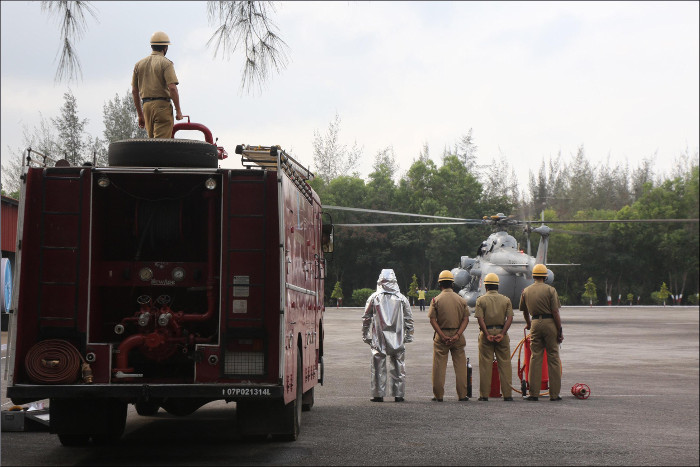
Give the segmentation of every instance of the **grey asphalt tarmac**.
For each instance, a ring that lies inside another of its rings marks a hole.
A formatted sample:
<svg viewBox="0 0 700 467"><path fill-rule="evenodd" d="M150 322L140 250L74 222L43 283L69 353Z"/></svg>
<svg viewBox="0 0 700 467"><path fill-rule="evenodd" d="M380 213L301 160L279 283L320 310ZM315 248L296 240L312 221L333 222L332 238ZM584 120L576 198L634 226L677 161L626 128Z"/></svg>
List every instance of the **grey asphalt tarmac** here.
<svg viewBox="0 0 700 467"><path fill-rule="evenodd" d="M415 308L416 340L408 346L406 403L395 403L391 397L381 404L369 402L369 347L361 342L361 308L328 309L325 316L326 384L317 390L315 408L303 414L301 439L290 444L271 441L250 444L241 440L235 428L235 404L211 403L189 417L179 418L160 411L156 417L139 417L131 406L125 433L118 445L62 448L56 436L44 431L1 433L1 465L454 465L699 465L699 309L695 307L566 307L561 310L565 339L562 346L562 402L551 402L546 398L537 402L500 400L457 402L454 387L454 373L448 363L445 403L431 402L432 332L425 313ZM467 330L467 354L474 367L474 395L478 393L477 325L472 319ZM510 332L512 349L523 336L524 318L517 312ZM589 400L574 399L569 390L575 383L588 383L592 391ZM519 388L516 353L514 360L514 383Z"/></svg>

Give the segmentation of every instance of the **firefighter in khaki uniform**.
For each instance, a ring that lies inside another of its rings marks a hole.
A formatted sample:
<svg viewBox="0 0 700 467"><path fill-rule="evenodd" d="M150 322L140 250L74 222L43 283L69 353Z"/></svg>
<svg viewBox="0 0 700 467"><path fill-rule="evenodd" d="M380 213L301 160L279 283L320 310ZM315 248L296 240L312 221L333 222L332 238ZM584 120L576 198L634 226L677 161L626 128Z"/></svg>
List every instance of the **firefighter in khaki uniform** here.
<svg viewBox="0 0 700 467"><path fill-rule="evenodd" d="M165 57L170 43L169 38L164 32L155 32L151 38L152 53L135 64L132 79L132 95L138 116L139 127L145 128L150 138L172 138L172 132L174 124L173 115L173 103L175 107L175 118L181 121L183 117L181 111L177 85L179 84L172 61Z"/></svg>
<svg viewBox="0 0 700 467"><path fill-rule="evenodd" d="M492 380L492 363L495 354L498 365L498 369L502 394L505 401L512 401L512 369L510 353L510 342L507 332L513 320L513 309L510 299L498 293L499 277L494 273L488 273L484 279L486 294L479 297L476 302L474 315L478 321L481 332L478 338L480 386L480 394L479 401L488 401Z"/></svg>
<svg viewBox="0 0 700 467"><path fill-rule="evenodd" d="M456 389L459 401L468 401L467 392L467 372L465 352L466 341L463 335L469 320L469 311L466 300L461 297L452 290L452 284L455 278L450 271L445 270L440 273L438 281L442 292L431 301L428 317L435 332L434 341L432 380L434 397L432 401L443 402L445 377L448 355L451 354L456 377Z"/></svg>
<svg viewBox="0 0 700 467"><path fill-rule="evenodd" d="M536 264L531 272L535 282L523 290L519 305L527 324L525 329L530 330L531 348L531 358L529 364L529 375L530 395L527 400L538 401L541 384L543 353L546 348L547 355L549 378L549 392L550 400L555 401L561 400L560 394L561 384L561 365L558 346L563 340L563 334L559 310L561 306L555 289L543 282L548 274L546 266L542 264Z"/></svg>

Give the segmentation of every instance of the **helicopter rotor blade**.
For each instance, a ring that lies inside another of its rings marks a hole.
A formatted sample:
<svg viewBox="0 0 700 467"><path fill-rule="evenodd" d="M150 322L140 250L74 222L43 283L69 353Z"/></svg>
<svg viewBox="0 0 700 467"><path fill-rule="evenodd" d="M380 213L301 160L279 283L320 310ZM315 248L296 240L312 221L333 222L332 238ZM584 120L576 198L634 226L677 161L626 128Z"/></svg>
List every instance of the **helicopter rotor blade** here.
<svg viewBox="0 0 700 467"><path fill-rule="evenodd" d="M430 226L453 225L464 225L468 222L414 222L412 223L376 223L338 224L334 224L335 227L376 227L399 226Z"/></svg>
<svg viewBox="0 0 700 467"><path fill-rule="evenodd" d="M570 220L550 221L546 221L547 224L562 224L585 223L698 223L700 219L694 218L696 219L632 219L612 220L608 219L604 220Z"/></svg>
<svg viewBox="0 0 700 467"><path fill-rule="evenodd" d="M381 214L396 215L428 218L448 220L467 222L475 222L481 224L483 219L470 219L450 217L430 215L419 214L400 212L377 210L361 208L355 208L327 205L322 205L323 209L352 211Z"/></svg>
<svg viewBox="0 0 700 467"><path fill-rule="evenodd" d="M552 229L551 233L558 234L563 234L584 235L601 235L597 232L592 232L580 231L572 230L556 229Z"/></svg>

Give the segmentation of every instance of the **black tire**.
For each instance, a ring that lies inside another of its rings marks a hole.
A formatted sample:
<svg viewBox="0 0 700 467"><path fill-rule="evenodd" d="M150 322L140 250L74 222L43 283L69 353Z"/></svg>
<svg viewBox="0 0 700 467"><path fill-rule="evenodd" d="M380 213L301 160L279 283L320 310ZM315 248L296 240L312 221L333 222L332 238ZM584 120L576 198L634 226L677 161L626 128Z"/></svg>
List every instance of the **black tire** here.
<svg viewBox="0 0 700 467"><path fill-rule="evenodd" d="M273 435L273 439L281 441L296 441L300 433L303 391L302 387L303 383L302 375L303 371L303 367L301 349L298 349L297 357L296 380L296 399L288 404L284 408L284 417L290 419L291 432L283 434Z"/></svg>
<svg viewBox="0 0 700 467"><path fill-rule="evenodd" d="M58 434L58 437L62 445L68 447L84 446L88 444L89 440L89 435L85 434Z"/></svg>
<svg viewBox="0 0 700 467"><path fill-rule="evenodd" d="M92 439L95 444L103 445L116 443L121 437L125 429L127 414L127 410L128 404L118 400L111 400L108 402L108 415L104 422L106 426L106 432L99 433L95 433L92 435Z"/></svg>
<svg viewBox="0 0 700 467"><path fill-rule="evenodd" d="M242 434L241 437L242 441L253 444L258 443L262 443L266 441L268 437L268 434Z"/></svg>
<svg viewBox="0 0 700 467"><path fill-rule="evenodd" d="M110 144L108 150L108 166L145 167L185 167L218 168L218 152L216 146L199 140L177 139L154 139L136 139L117 141Z"/></svg>
<svg viewBox="0 0 700 467"><path fill-rule="evenodd" d="M311 410L314 404L314 388L311 388L311 389L303 394L302 399L302 411L306 412Z"/></svg>
<svg viewBox="0 0 700 467"><path fill-rule="evenodd" d="M140 400L135 403L135 407L138 414L142 416L155 416L158 412L160 407L159 403L151 400L147 401Z"/></svg>

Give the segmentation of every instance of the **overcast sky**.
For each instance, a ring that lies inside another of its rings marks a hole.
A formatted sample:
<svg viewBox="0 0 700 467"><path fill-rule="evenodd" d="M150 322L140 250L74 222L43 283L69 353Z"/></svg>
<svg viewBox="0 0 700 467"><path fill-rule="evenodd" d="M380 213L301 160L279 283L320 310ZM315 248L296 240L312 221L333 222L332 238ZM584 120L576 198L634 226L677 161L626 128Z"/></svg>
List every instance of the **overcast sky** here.
<svg viewBox="0 0 700 467"><path fill-rule="evenodd" d="M223 167L238 167L235 144L280 145L311 167L314 130L324 132L337 112L341 119L341 141L351 147L354 142L365 149L360 171L366 177L377 152L392 145L402 172L408 169L425 142L438 165L443 150L472 129L481 165L503 155L526 184L529 170L537 171L542 160L560 153L568 160L582 144L590 161L637 165L643 159L655 156L655 171L660 172L685 150L695 157L699 144L699 2L605 2L292 2L278 3L273 19L289 48L289 66L270 80L260 94L245 95L239 86L243 61L239 54L226 61L205 46L215 27L208 24L205 2L94 2L98 16L77 46L84 79L69 85L77 99L80 117L89 119L88 132L102 137L102 111L104 102L128 91L134 63L150 53L149 38L156 29L166 31L173 42L167 56L175 62L183 113L208 126L231 155ZM1 157L4 164L10 148L22 147L22 126L37 126L40 117L57 117L68 84L54 82L59 46L59 23L41 11L39 2L1 2Z"/></svg>

